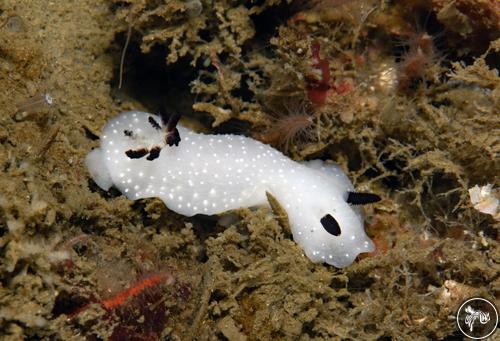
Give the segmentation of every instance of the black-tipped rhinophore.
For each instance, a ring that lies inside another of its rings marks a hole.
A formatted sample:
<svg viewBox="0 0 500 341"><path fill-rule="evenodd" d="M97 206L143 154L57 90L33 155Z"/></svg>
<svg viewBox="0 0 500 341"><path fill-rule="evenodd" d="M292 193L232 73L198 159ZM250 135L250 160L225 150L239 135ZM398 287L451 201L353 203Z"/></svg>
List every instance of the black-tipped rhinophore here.
<svg viewBox="0 0 500 341"><path fill-rule="evenodd" d="M377 195L372 193L356 192L348 192L347 203L354 205L362 205L369 204L377 202L381 200L381 197Z"/></svg>
<svg viewBox="0 0 500 341"><path fill-rule="evenodd" d="M319 219L322 225L328 233L332 234L334 236L338 236L341 234L341 230L339 225L337 221L330 214L326 214L323 218Z"/></svg>
<svg viewBox="0 0 500 341"><path fill-rule="evenodd" d="M176 127L180 119L181 115L179 114L174 114L170 116L166 125L166 144L170 146L174 146L172 145L178 146L180 141L181 141L180 135L177 128ZM164 119L162 115L162 120Z"/></svg>

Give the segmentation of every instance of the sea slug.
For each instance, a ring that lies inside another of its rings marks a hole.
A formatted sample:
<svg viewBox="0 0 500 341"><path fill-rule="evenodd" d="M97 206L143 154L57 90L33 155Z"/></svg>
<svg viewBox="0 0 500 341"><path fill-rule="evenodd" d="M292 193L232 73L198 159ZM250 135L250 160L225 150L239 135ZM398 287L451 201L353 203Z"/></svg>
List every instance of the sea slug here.
<svg viewBox="0 0 500 341"><path fill-rule="evenodd" d="M298 163L292 160L270 146L248 137L233 135L211 135L199 134L177 124L178 118L174 117L169 119L137 110L123 113L109 121L102 132L100 148L92 150L86 157L86 165L94 181L105 191L113 185L130 199L159 197L169 209L186 216L201 214L211 215L238 208L268 204L266 192L272 195L286 211L295 241L313 262L324 262L340 268L350 265L360 252L373 252L375 246L364 231L362 213L356 205L378 201L379 197L373 194L355 192L352 184L339 166L319 160Z"/></svg>

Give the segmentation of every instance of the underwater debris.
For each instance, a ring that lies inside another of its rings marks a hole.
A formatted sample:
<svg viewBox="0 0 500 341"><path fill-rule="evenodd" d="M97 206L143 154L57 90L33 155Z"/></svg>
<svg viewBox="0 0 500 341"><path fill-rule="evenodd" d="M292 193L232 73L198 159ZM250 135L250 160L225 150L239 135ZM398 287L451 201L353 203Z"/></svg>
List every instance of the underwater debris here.
<svg viewBox="0 0 500 341"><path fill-rule="evenodd" d="M176 281L170 271L160 271L139 276L137 280L124 289L106 299L96 300L91 298L90 301L85 302L85 298L75 293L67 294L63 291L57 301L54 314L67 314L75 324L80 318L87 319L84 314L95 308L96 304L105 310L102 314L90 318L93 324L99 322L94 318L112 323L111 333L107 340L158 340L165 328L169 314L169 308L165 300L165 288L173 286ZM171 297L176 300L185 302L190 297L191 289L183 282L171 290Z"/></svg>
<svg viewBox="0 0 500 341"><path fill-rule="evenodd" d="M26 25L21 17L17 15L13 14L11 14L5 19L3 23L0 24L0 28L6 27L9 31L18 33L26 30Z"/></svg>
<svg viewBox="0 0 500 341"><path fill-rule="evenodd" d="M50 108L54 103L54 98L48 93L41 93L20 102L16 105L17 109L15 116L15 121L21 121L30 115L37 112Z"/></svg>
<svg viewBox="0 0 500 341"><path fill-rule="evenodd" d="M497 190L493 189L493 185L489 184L480 187L476 185L468 190L471 202L476 210L489 215L493 216L495 220L500 220L499 201Z"/></svg>
<svg viewBox="0 0 500 341"><path fill-rule="evenodd" d="M35 160L40 160L44 159L47 152L48 151L58 135L62 127L61 125L57 123L52 127L51 128L44 140L44 141L41 142L40 146L35 154Z"/></svg>
<svg viewBox="0 0 500 341"><path fill-rule="evenodd" d="M121 52L119 68L119 74L118 89L121 89L122 87L124 76L124 67L126 54L130 41L132 33L132 23L129 23L127 29L125 42Z"/></svg>
<svg viewBox="0 0 500 341"><path fill-rule="evenodd" d="M229 76L227 78L225 68L222 64L215 50L212 49L210 52L210 57L211 63L215 68L217 72L217 80L221 94L230 106L233 112L238 112L240 109L238 102L233 99L230 93L232 85L231 86L232 81L228 81Z"/></svg>
<svg viewBox="0 0 500 341"><path fill-rule="evenodd" d="M198 16L202 13L203 9L203 5L201 1L199 0L186 0L185 2L185 6L186 12L190 18L193 18Z"/></svg>
<svg viewBox="0 0 500 341"><path fill-rule="evenodd" d="M144 235L138 237L136 232L129 232L126 243L121 243L123 235L119 234L119 240L96 235L90 240L87 234L79 234L60 245L59 249L63 250L84 242L75 249L74 265L71 271L60 273L66 285L56 296L52 311L53 319L63 320L82 335L88 338L96 337L106 340L160 340L167 333L175 338L176 333L170 329L168 323L173 322L180 311L192 306L190 302L196 275L191 268L186 273L183 262L165 260L159 246L170 242L153 243ZM96 245L90 250L88 241ZM88 272L86 277L79 276L83 272Z"/></svg>
<svg viewBox="0 0 500 341"><path fill-rule="evenodd" d="M128 300L139 295L149 288L159 285L161 283L168 286L173 284L175 282L174 278L171 274L167 272L159 273L144 276L143 278L132 284L127 288L111 297L100 301L98 303L108 310L114 309L125 304Z"/></svg>
<svg viewBox="0 0 500 341"><path fill-rule="evenodd" d="M447 31L456 33L457 51L459 55L464 55L473 51L481 51L488 45L490 41L500 38L500 3L496 1L457 0L453 1L438 0L430 2L436 14L437 18L445 27Z"/></svg>
<svg viewBox="0 0 500 341"><path fill-rule="evenodd" d="M310 1L305 1L303 6L308 7L294 15L292 22L304 21L308 24L313 24L323 22L342 22L354 26L359 26L373 10L377 4L376 0L314 0Z"/></svg>
<svg viewBox="0 0 500 341"><path fill-rule="evenodd" d="M25 100L27 101L20 102L17 106L18 110L21 111L35 110L38 108L42 107L51 106L54 102L54 100L52 96L48 93L42 93Z"/></svg>
<svg viewBox="0 0 500 341"><path fill-rule="evenodd" d="M401 56L401 60L398 65L398 90L401 92L407 92L411 86L413 81L420 80L427 80L432 73L431 71L432 67L440 64L440 58L435 46L433 37L424 31L417 31L409 34L406 41L402 44L408 46L408 51Z"/></svg>
<svg viewBox="0 0 500 341"><path fill-rule="evenodd" d="M54 268L58 273L63 274L64 272L73 270L75 265L74 258L71 251L77 246L82 246L86 247L91 245L97 249L97 244L93 241L91 236L84 233L80 233L64 242L55 249L61 253L67 254L67 257L54 264Z"/></svg>
<svg viewBox="0 0 500 341"><path fill-rule="evenodd" d="M458 308L463 302L466 298L472 297L479 294L480 290L465 284L457 282L454 280L445 280L443 284L440 288L436 288L431 286L428 288L429 292L435 292L437 297L436 298L436 303L440 304L440 309L444 310L448 314L455 313Z"/></svg>

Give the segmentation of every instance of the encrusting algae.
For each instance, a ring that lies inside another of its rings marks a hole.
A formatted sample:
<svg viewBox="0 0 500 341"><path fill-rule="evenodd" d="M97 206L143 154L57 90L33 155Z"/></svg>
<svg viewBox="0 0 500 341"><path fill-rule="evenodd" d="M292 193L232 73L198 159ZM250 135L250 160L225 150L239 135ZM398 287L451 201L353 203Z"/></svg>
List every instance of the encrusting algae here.
<svg viewBox="0 0 500 341"><path fill-rule="evenodd" d="M0 181L0 338L7 340L33 339L186 340L290 340L448 338L462 337L453 319L461 302L474 295L494 300L500 295L499 220L477 208L487 197L470 196L469 189L491 185L488 205L494 204L499 172L500 90L500 8L496 1L415 0L395 3L375 0L248 1L208 0L171 1L129 0L46 2L7 0L0 5L0 64L1 72L0 159L3 175ZM311 263L294 242L278 203L267 207L243 208L217 216L183 217L167 209L159 199L128 200L114 189L103 191L92 181L83 163L86 153L99 145L98 136L107 121L121 111L134 110L183 114L182 124L200 132L244 134L271 144L297 161L316 159L333 160L347 172L359 191L378 193L384 200L365 209L366 229L377 249L343 269ZM119 62L128 39L122 67Z"/></svg>

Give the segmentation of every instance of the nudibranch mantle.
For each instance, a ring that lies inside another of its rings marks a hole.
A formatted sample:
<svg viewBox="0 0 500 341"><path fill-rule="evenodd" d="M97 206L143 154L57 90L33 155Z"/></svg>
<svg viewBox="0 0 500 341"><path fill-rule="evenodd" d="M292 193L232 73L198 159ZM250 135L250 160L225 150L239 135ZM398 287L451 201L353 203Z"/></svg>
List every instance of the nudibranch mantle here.
<svg viewBox="0 0 500 341"><path fill-rule="evenodd" d="M359 208L347 203L348 193L355 189L340 167L318 160L300 163L292 160L270 146L250 138L236 135L208 135L196 133L179 125L178 130L182 140L178 146L164 146L159 155L155 159L131 158L125 153L130 150L151 149L165 144L165 132L158 127L161 121L158 116L143 112L131 111L123 113L109 121L102 132L100 148L94 149L87 155L85 163L94 181L105 191L113 185L130 199L159 197L169 209L186 216L201 214L211 215L234 209L259 205L268 205L266 191L275 197L287 213L294 239L313 262L324 262L340 268L350 265L360 252L373 252L375 246L364 231L362 214Z"/></svg>

